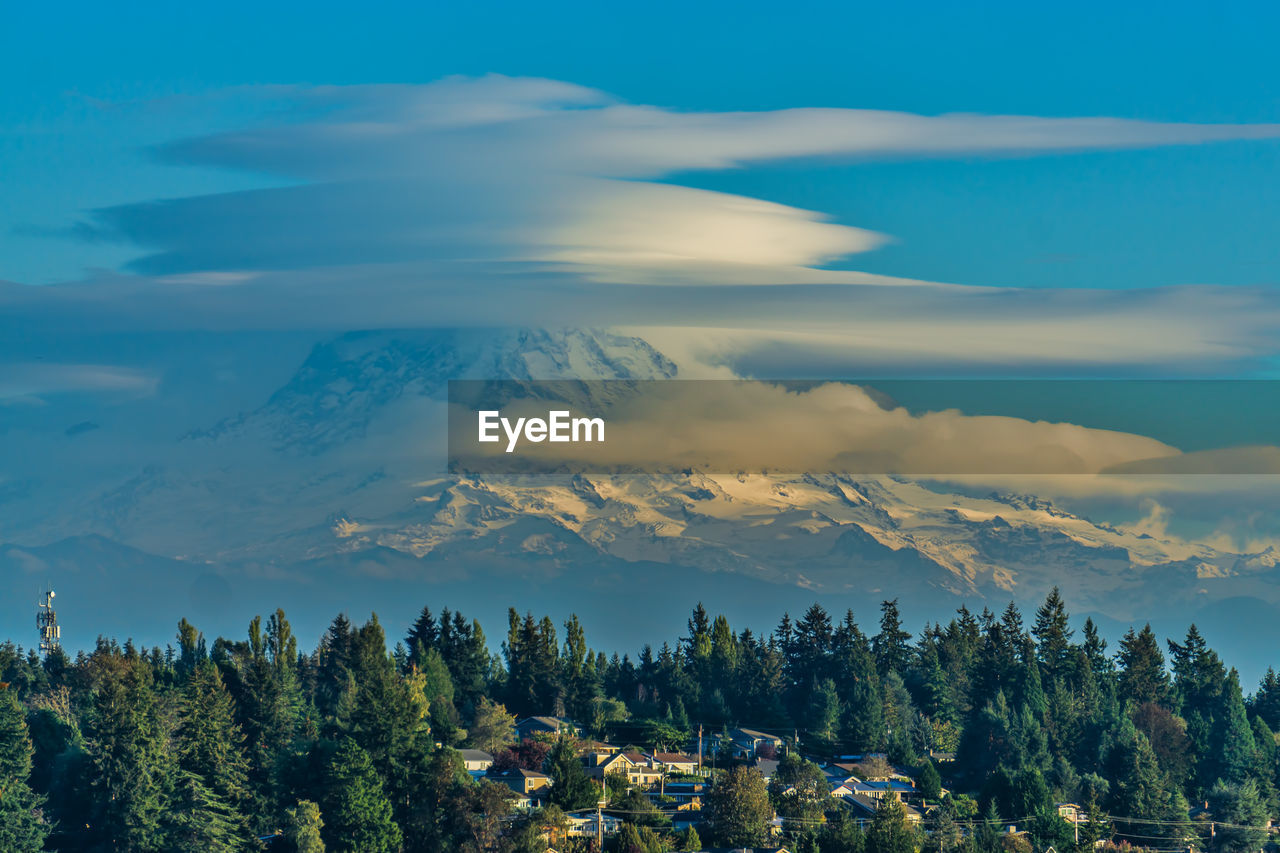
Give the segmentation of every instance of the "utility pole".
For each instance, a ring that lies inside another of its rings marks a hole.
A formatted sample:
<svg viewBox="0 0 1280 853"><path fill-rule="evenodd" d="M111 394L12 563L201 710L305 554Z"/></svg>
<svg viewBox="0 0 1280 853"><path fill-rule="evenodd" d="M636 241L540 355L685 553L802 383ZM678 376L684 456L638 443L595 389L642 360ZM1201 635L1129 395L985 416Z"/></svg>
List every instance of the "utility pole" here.
<svg viewBox="0 0 1280 853"><path fill-rule="evenodd" d="M602 790L602 798L597 803L597 853L603 853L603 826L602 809L604 802Z"/></svg>
<svg viewBox="0 0 1280 853"><path fill-rule="evenodd" d="M702 770L703 750L703 726L700 722L698 732L698 768L700 774Z"/></svg>

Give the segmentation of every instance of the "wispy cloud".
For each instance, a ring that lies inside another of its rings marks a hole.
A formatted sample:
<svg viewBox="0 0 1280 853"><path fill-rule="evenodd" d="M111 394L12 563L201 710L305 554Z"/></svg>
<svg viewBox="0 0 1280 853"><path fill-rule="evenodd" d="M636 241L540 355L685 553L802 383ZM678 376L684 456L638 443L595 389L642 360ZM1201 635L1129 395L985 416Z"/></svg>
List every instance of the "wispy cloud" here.
<svg viewBox="0 0 1280 853"><path fill-rule="evenodd" d="M1119 119L962 115L929 116L851 109L794 109L764 112L686 113L620 103L604 93L556 81L491 77L451 78L430 85L299 89L293 101L300 120L173 143L160 149L162 159L183 165L228 167L296 179L300 185L107 209L99 212L97 228L158 250L135 264L146 273L253 267L273 269L440 258L478 258L562 264L575 271L611 280L868 283L866 278L812 270L816 266L877 247L885 237L828 220L817 212L654 181L681 171L738 168L761 162L813 157L930 157L977 154L994 156L1187 144L1280 136L1280 125L1172 125Z"/></svg>
<svg viewBox="0 0 1280 853"><path fill-rule="evenodd" d="M101 364L25 362L0 364L0 400L37 399L47 395L76 392L110 393L137 396L154 393L159 378L146 371L120 366Z"/></svg>
<svg viewBox="0 0 1280 853"><path fill-rule="evenodd" d="M1280 137L1279 125L1188 125L1110 119L964 115L926 116L867 110L796 109L765 112L691 113L623 103L605 93L553 80L489 77L448 79L426 85L270 89L281 111L257 128L173 142L156 153L170 164L245 170L279 180L280 186L111 207L75 227L81 237L124 240L144 250L128 275L104 274L89 282L45 288L0 287L0 303L14 316L57 318L63 323L218 328L550 324L709 327L701 346L774 350L782 359L817 349L865 364L1239 364L1272 355L1280 307L1272 291L1172 287L1135 293L1029 291L956 286L827 268L835 261L874 249L891 237L799 208L669 183L678 173L801 158L907 158L982 155L999 157Z"/></svg>

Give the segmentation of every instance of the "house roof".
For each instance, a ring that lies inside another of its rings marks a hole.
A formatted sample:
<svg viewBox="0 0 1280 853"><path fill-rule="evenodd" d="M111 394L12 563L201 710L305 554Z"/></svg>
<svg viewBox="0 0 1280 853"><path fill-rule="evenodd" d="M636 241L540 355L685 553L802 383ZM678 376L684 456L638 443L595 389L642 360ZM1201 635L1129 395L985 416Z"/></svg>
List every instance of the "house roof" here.
<svg viewBox="0 0 1280 853"><path fill-rule="evenodd" d="M683 753L673 752L655 752L651 754L653 759L665 763L696 763L697 759L694 757Z"/></svg>
<svg viewBox="0 0 1280 853"><path fill-rule="evenodd" d="M750 766L759 771L764 777L770 777L776 772L780 762L774 759L756 759Z"/></svg>
<svg viewBox="0 0 1280 853"><path fill-rule="evenodd" d="M853 806L870 814L874 814L879 806L879 802L863 795L855 793L842 795L840 799ZM902 802L905 815L909 818L922 818L923 816L918 810Z"/></svg>
<svg viewBox="0 0 1280 853"><path fill-rule="evenodd" d="M552 778L547 774L521 768L513 768L497 774L500 777L509 777L536 778L547 779Z"/></svg>
<svg viewBox="0 0 1280 853"><path fill-rule="evenodd" d="M475 749L462 749L457 751L459 752L464 761L493 761L493 756L487 752Z"/></svg>
<svg viewBox="0 0 1280 853"><path fill-rule="evenodd" d="M553 730L571 726L571 723L567 720L552 716L530 716L519 721L515 724L517 728L524 728L532 724L538 725Z"/></svg>
<svg viewBox="0 0 1280 853"><path fill-rule="evenodd" d="M774 740L779 742L783 739L775 735L746 728L739 728L734 730L733 734L743 735L749 738L756 739Z"/></svg>

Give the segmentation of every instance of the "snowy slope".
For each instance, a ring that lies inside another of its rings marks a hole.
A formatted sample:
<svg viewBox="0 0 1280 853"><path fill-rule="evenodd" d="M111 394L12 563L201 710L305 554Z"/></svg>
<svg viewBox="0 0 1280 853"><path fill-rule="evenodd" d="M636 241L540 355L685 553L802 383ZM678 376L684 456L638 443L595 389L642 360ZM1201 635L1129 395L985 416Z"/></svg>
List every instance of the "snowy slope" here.
<svg viewBox="0 0 1280 853"><path fill-rule="evenodd" d="M320 572L328 560L397 572L450 573L450 566L528 566L569 579L586 577L600 565L664 566L735 575L770 584L831 594L877 591L908 595L925 589L949 596L1030 599L1059 584L1077 606L1124 616L1170 598L1193 599L1245 595L1276 601L1277 553L1233 554L1175 539L1147 536L1071 514L1038 497L996 494L975 498L935 485L885 478L689 474L681 477L448 479L442 476L441 402L449 379L664 379L678 373L672 362L640 339L600 331L474 330L349 333L315 346L286 382L256 406L196 429L153 451L154 459L121 478L84 482L73 498L44 496L34 482L6 507L28 546L91 534L191 565L212 564L265 573L306 562Z"/></svg>

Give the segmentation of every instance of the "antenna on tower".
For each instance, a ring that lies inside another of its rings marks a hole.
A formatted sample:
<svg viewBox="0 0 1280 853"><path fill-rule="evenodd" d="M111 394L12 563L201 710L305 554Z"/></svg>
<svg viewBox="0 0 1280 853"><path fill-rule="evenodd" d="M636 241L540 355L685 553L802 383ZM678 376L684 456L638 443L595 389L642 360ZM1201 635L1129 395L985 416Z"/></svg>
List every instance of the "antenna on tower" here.
<svg viewBox="0 0 1280 853"><path fill-rule="evenodd" d="M36 620L40 638L39 648L42 655L48 655L60 647L60 628L53 605L55 593L52 589L46 589L42 596L42 600L38 604L38 608Z"/></svg>

